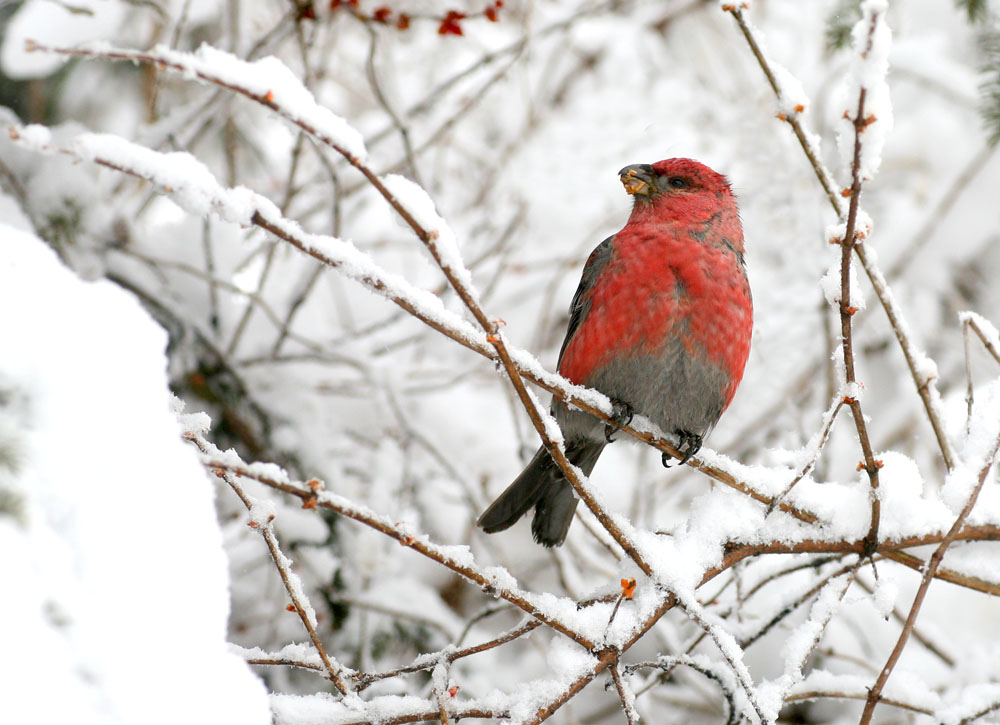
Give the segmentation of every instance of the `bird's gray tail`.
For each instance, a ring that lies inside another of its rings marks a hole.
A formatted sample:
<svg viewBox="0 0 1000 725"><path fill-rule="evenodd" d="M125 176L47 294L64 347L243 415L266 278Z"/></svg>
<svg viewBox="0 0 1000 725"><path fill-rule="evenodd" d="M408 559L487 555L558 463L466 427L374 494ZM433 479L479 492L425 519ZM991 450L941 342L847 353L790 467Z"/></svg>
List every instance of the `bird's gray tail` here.
<svg viewBox="0 0 1000 725"><path fill-rule="evenodd" d="M480 516L476 523L487 533L495 533L510 527L533 507L535 511L532 523L532 534L536 542L547 547L562 545L572 521L577 502L574 491L545 448L541 447L536 453L525 469L514 481ZM567 458L589 477L605 445L603 441L580 440L568 444L566 448Z"/></svg>

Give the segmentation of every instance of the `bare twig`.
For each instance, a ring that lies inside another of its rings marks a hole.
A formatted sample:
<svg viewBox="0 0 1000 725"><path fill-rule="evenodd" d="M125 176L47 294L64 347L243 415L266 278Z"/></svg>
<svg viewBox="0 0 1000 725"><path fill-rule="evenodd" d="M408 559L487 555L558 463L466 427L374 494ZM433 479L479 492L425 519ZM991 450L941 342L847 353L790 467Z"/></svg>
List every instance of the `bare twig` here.
<svg viewBox="0 0 1000 725"><path fill-rule="evenodd" d="M449 696L447 685L450 662L446 659L440 659L435 666L432 679L434 683L434 696L438 704L440 721L441 725L450 725L450 720L447 711L447 699Z"/></svg>
<svg viewBox="0 0 1000 725"><path fill-rule="evenodd" d="M849 399L842 397L834 403L824 415L824 424L819 434L808 461L780 494L773 499L767 510L768 514L782 501L801 480L810 473L815 465L819 455L826 443L833 425L840 410Z"/></svg>
<svg viewBox="0 0 1000 725"><path fill-rule="evenodd" d="M974 401L974 393L969 332L973 331L983 344L985 348L999 364L1000 362L1000 338L992 324L975 313L967 311L959 314L959 318L962 325L964 350L965 368L967 383L966 400L967 408L966 435L969 435Z"/></svg>
<svg viewBox="0 0 1000 725"><path fill-rule="evenodd" d="M852 241L853 249L857 254L896 335L936 438L946 467L950 470L954 464L954 456L944 431L937 390L933 378L927 375L926 356L916 348L912 341L902 313L890 292L889 287L874 261L867 255L863 244L855 246ZM841 219L845 219L845 210L832 176L820 159L820 155L802 124L800 111L781 114L780 118L790 125L833 210ZM781 99L782 89L756 37L756 32L745 18L745 11L735 3L727 8L738 24L776 96ZM852 188L852 201L856 198Z"/></svg>
<svg viewBox="0 0 1000 725"><path fill-rule="evenodd" d="M857 309L853 304L851 296L851 270L852 252L855 248L860 196L862 188L861 168L862 152L862 135L870 122L865 115L865 102L868 88L862 86L859 92L856 114L851 121L854 128L854 146L851 173L850 201L846 221L846 229L841 244L842 251L840 273L841 284L839 306L841 325L841 341L846 381L850 385L857 385L854 358L852 327L852 318ZM871 511L869 531L866 540L868 550L873 552L877 545L881 502L878 494L879 480L878 471L880 466L875 460L860 400L854 397L844 400L851 410L862 451L864 468L869 478ZM872 12L868 32L866 49L861 53L862 58L871 52L876 28L880 18L878 12Z"/></svg>
<svg viewBox="0 0 1000 725"><path fill-rule="evenodd" d="M964 718L956 724L959 725L967 725L976 721L990 713L1000 710L1000 700L997 700L975 713Z"/></svg>
<svg viewBox="0 0 1000 725"><path fill-rule="evenodd" d="M922 632L919 627L914 626L913 631L914 638L918 641L929 651L934 654L945 664L950 667L955 667L957 663L956 658L952 655L944 650L941 645L935 642ZM892 617L901 624L905 622L905 615L900 608L894 606L892 610ZM874 594L874 588L866 582L860 576L855 579L859 586L863 589L870 595Z"/></svg>
<svg viewBox="0 0 1000 725"><path fill-rule="evenodd" d="M678 656L661 656L657 660L636 663L623 668L627 675L640 669L649 668L655 668L662 671L661 679L668 676L679 666L687 667L703 675L717 684L720 688L727 704L727 725L735 725L741 721L739 710L735 703L735 693L730 682L723 672L718 671L686 654Z"/></svg>
<svg viewBox="0 0 1000 725"><path fill-rule="evenodd" d="M217 467L215 474L229 485L241 500L251 514L251 525L262 535L294 608L308 633L330 679L343 696L351 691L346 679L349 674L345 668L327 654L315 628L313 611L298 580L290 570L290 563L280 550L272 526L273 515L265 521L257 521L253 519L256 502L244 492L233 473ZM210 450L203 439L193 435L188 437L204 454L208 454Z"/></svg>
<svg viewBox="0 0 1000 725"><path fill-rule="evenodd" d="M635 709L634 704L635 695L628 686L620 672L617 662L609 667L612 678L620 699L623 711L626 717L626 721L628 725L636 725L639 720L638 714Z"/></svg>
<svg viewBox="0 0 1000 725"><path fill-rule="evenodd" d="M326 243L330 241L343 245L340 241L307 234L295 223L275 214L274 209L262 199L249 218L251 223L278 237L329 267L340 269L346 274L369 289L385 297L430 327L465 347L494 361L503 362L496 344L506 349L498 337L493 341L442 309L437 313L429 313L424 305L430 301L425 293L389 277L373 265L360 269L346 268L341 260L327 252ZM532 357L519 353L515 363L508 352L507 361L515 370L517 379L523 378L554 394L560 399L607 422L612 422L610 416L611 404L602 394L573 384L560 377L534 366ZM766 505L771 505L772 498L760 492L722 466L709 464L696 457L688 463L710 477L745 494ZM675 457L682 457L672 441L654 434L639 416L630 425L622 426L621 430L639 440ZM156 180L156 172L151 168L135 164L136 158L125 160L94 155L88 159L93 163L144 179ZM778 508L804 522L814 523L819 519L814 515L782 501ZM51 151L81 158L78 152L68 148L46 147ZM212 192L220 195L219 203L224 205L228 190L219 187ZM14 141L22 138L20 129L9 127L9 134ZM541 412L532 405L536 420L540 421ZM604 407L596 407L594 401L602 398ZM563 465L568 465L564 453L559 452ZM593 501L593 497L587 492L583 499ZM726 459L717 455L716 460L723 464ZM618 527L611 520L610 525L615 531ZM434 299L433 304L440 306L440 300ZM630 544L625 550L635 552ZM609 521L607 514L602 514L605 521ZM579 481L573 473L571 480ZM526 395L522 384L519 390Z"/></svg>
<svg viewBox="0 0 1000 725"><path fill-rule="evenodd" d="M825 698L838 699L865 700L866 695L861 693L853 693L824 690L811 690L793 694L786 697L785 702L792 703ZM902 709L927 715L935 715L933 711L896 699L879 697L879 702Z"/></svg>
<svg viewBox="0 0 1000 725"><path fill-rule="evenodd" d="M464 551L458 559L449 548L426 541L424 537L416 537L399 524L395 524L365 507L353 504L345 499L320 488L316 490L307 485L289 480L283 480L261 473L246 466L212 458L205 465L211 469L226 471L251 479L300 498L307 506L327 509L354 520L380 532L409 548L442 565L481 587L486 591L507 601L539 621L575 641L589 651L596 647L595 643L568 627L563 623L539 610L529 599L527 593L515 587L501 585L494 575L479 568Z"/></svg>
<svg viewBox="0 0 1000 725"><path fill-rule="evenodd" d="M443 659L451 663L463 658L501 646L521 637L543 625L538 619L530 619L517 627L487 642L459 650L449 649L433 655L423 655L411 664L381 673L357 673L353 675L359 691L364 689L374 682L406 674L423 671L433 668L436 662Z"/></svg>
<svg viewBox="0 0 1000 725"><path fill-rule="evenodd" d="M870 722L881 693L899 658L909 638L929 587L948 547L957 539L958 535L975 504L1000 447L1000 437L998 437L979 472L978 480L967 501L951 528L932 555L927 565L910 610L896 644L886 663L869 693L861 719L861 725L866 725Z"/></svg>

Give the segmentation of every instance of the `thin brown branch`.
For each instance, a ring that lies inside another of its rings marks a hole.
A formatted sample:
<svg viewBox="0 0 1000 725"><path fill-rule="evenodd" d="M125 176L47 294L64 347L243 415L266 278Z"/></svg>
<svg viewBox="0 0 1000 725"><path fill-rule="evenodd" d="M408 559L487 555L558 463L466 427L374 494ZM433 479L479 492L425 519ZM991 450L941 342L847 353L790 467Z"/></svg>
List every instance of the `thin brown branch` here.
<svg viewBox="0 0 1000 725"><path fill-rule="evenodd" d="M862 86L859 92L856 114L851 121L854 128L854 143L851 176L850 199L844 236L841 242L840 292L839 309L841 325L841 341L846 383L850 385L857 385L853 346L852 318L857 309L853 305L851 290L851 271L852 253L856 245L857 223L862 185L861 172L862 150L862 136L869 123L864 115L867 88ZM880 516L879 479L878 473L879 467L876 463L860 401L853 397L845 401L851 410L862 452L864 468L869 478L871 511L869 530L866 539L867 549L872 552L877 545ZM871 51L876 27L879 21L879 13L872 12L867 39L867 47L861 54L863 58Z"/></svg>
<svg viewBox="0 0 1000 725"><path fill-rule="evenodd" d="M962 324L965 368L967 382L966 399L967 410L966 427L966 435L969 436L974 402L974 388L969 334L970 330L974 332L987 350L998 363L1000 363L1000 349L998 349L996 340L997 334L991 323L975 313L966 311L959 314L959 318ZM987 334L983 327L988 327L991 334Z"/></svg>
<svg viewBox="0 0 1000 725"><path fill-rule="evenodd" d="M248 664L264 666L287 666L310 670L320 673L324 673L324 666L295 659L278 656L266 656L264 657L246 657L245 660Z"/></svg>
<svg viewBox="0 0 1000 725"><path fill-rule="evenodd" d="M817 700L825 698L862 700L866 699L866 695L861 693L851 693L821 690L813 690L794 694L785 698L786 703L800 702L810 700ZM879 702L892 706L918 713L929 715L935 715L932 711L895 699L879 697Z"/></svg>
<svg viewBox="0 0 1000 725"><path fill-rule="evenodd" d="M217 469L249 478L300 498L306 506L326 508L373 528L452 570L521 609L544 624L572 639L591 652L597 652L596 645L558 620L537 611L520 590L499 586L487 575L471 564L457 562L440 547L417 538L362 507L356 506L323 490L317 485L316 490L308 486L288 481L280 481L244 467L223 461L207 460L204 464L211 469ZM657 610L634 633L623 652L642 636L668 611L675 606L682 606L686 614L697 622L714 639L718 638L716 631L706 623L698 611L689 605L681 605L673 595L667 595ZM726 649L719 642L720 650L731 667L753 706L759 711L750 682ZM608 661L584 679L577 680L572 687L582 688L611 663ZM551 707L553 713L564 701L561 696L544 709ZM602 653L598 657L604 662ZM573 696L564 692L567 698Z"/></svg>
<svg viewBox="0 0 1000 725"><path fill-rule="evenodd" d="M784 121L788 123L799 142L827 197L838 216L843 214L842 203L831 175L825 168L801 123L800 112L782 114ZM782 89L758 41L754 30L746 19L744 9L735 3L727 9L737 23L776 97L782 99Z"/></svg>
<svg viewBox="0 0 1000 725"><path fill-rule="evenodd" d="M651 574L651 569L611 516L603 509L581 480L561 449L548 434L542 415L523 383L522 372L512 359L495 320L486 315L473 292L466 287L460 276L461 270L452 270L436 246L437 230L424 229L408 208L396 198L377 174L337 140L279 103L271 91L260 92L243 87L199 63L186 64L178 61L176 55L115 49L103 50L53 48L31 43L30 48L70 56L157 64L161 68L192 75L203 81L236 93L267 107L339 154L364 176L427 248L459 298L486 334L486 341L496 354L488 355L500 362L544 445L576 492L611 536L644 573ZM334 267L341 266L289 234L288 226L266 218L258 209L253 215L252 222ZM407 303L400 305L438 331L446 334L444 325L425 314L420 314L414 305ZM655 447L676 457L681 457L675 447L665 440ZM382 294L388 293L387 286L375 280L365 281ZM103 163L111 168L128 173L133 173L119 164ZM608 422L610 416L602 411L600 417ZM631 428L623 427L626 432L635 435ZM401 300L389 295L398 305ZM585 409L594 410L589 404Z"/></svg>
<svg viewBox="0 0 1000 725"><path fill-rule="evenodd" d="M307 484L276 479L243 466L222 461L210 460L204 465L212 470L216 469L254 480L268 486L300 498L304 506L325 508L363 524L395 540L403 546L409 548L442 565L479 586L484 590L507 601L539 621L573 640L588 650L592 650L597 646L584 636L574 631L558 620L538 611L521 590L498 585L495 579L471 563L465 563L454 558L446 547L442 547L416 537L399 526L391 523L364 507L354 505L342 498L323 490L317 481L316 491Z"/></svg>
<svg viewBox="0 0 1000 725"><path fill-rule="evenodd" d="M625 673L629 674L643 668L653 668L661 670L658 680L662 681L669 677L677 667L682 666L687 667L713 681L719 686L726 700L728 716L725 725L735 725L743 720L735 703L734 692L722 674L689 657L694 645L687 649L687 654L676 656L662 656L654 661L641 662L629 665L625 668Z"/></svg>
<svg viewBox="0 0 1000 725"><path fill-rule="evenodd" d="M978 480L967 501L951 528L932 555L928 563L908 615L896 644L886 663L869 693L861 719L861 725L868 725L883 689L897 662L911 634L928 589L948 547L956 540L966 520L973 509L1000 447L1000 437L998 437L979 472Z"/></svg>
<svg viewBox="0 0 1000 725"><path fill-rule="evenodd" d="M817 595L833 580L846 574L853 578L859 566L860 559L856 562L842 567L826 575L812 587L798 596L795 600L787 604L754 632L743 637L739 642L741 648L747 648L762 638L773 628L792 614L800 607ZM813 648L818 645L818 639L812 644Z"/></svg>
<svg viewBox="0 0 1000 725"><path fill-rule="evenodd" d="M405 725L409 723L435 722L440 721L440 708L435 708L422 711L388 717L381 715L371 718L363 718L347 721L338 721L339 725ZM474 707L469 708L455 707L450 711L456 721L473 718L478 719L504 720L509 718L509 713L505 711L497 711Z"/></svg>
<svg viewBox="0 0 1000 725"><path fill-rule="evenodd" d="M826 419L812 454L807 462L798 473L779 495L774 498L768 508L767 513L770 514L773 510L791 491L800 481L812 471L822 450L825 445L837 416L847 399L841 397L825 415Z"/></svg>
<svg viewBox="0 0 1000 725"><path fill-rule="evenodd" d="M791 554L814 553L846 554L850 553L865 554L867 541L861 539L854 541L837 541L807 540L794 543L769 542L761 545L735 545L728 550L720 566L705 573L704 582L710 579L746 558L767 554ZM922 559L905 551L903 549L939 544L947 533L935 532L920 536L881 542L874 553L922 573L926 564ZM935 576L941 580L995 596L1000 596L1000 582L993 582L940 567ZM957 536L956 540L971 541L1000 541L1000 527L986 525L982 526L964 526Z"/></svg>
<svg viewBox="0 0 1000 725"><path fill-rule="evenodd" d="M857 254L895 333L938 443L941 454L946 466L950 470L955 463L950 444L945 434L936 387L921 363L926 359L924 354L916 349L911 339L902 312L897 305L887 283L875 263L867 255L863 245L852 245ZM781 114L781 118L790 125L833 210L841 219L845 219L845 211L841 197L836 191L832 176L821 161L820 156L802 125L800 112ZM728 10L735 19L776 96L781 99L782 91L768 60L763 52L753 29L746 20L744 10L734 3Z"/></svg>
<svg viewBox="0 0 1000 725"><path fill-rule="evenodd" d="M945 664L950 667L955 667L957 663L955 658L941 648L938 644L934 642L915 625L913 629L913 636L919 642L929 651L934 654ZM859 586L863 589L870 595L874 596L876 590L859 576L856 580ZM894 606L892 609L892 617L902 625L905 621L905 615L899 607Z"/></svg>
<svg viewBox="0 0 1000 725"><path fill-rule="evenodd" d="M627 725L636 725L639 719L634 707L634 695L623 679L617 663L611 665L609 669L616 689L620 699L623 711L626 717Z"/></svg>
<svg viewBox="0 0 1000 725"><path fill-rule="evenodd" d="M294 608L308 633L313 644L322 661L328 676L342 695L347 695L351 690L345 678L347 672L338 662L328 656L316 631L311 616L312 608L300 586L292 581L292 575L288 569L288 559L281 553L270 520L262 523L251 520L251 524L263 537L273 561ZM219 467L212 471L230 486L253 517L254 502L243 490L232 473ZM188 437L206 456L210 450L203 440L195 436Z"/></svg>
<svg viewBox="0 0 1000 725"><path fill-rule="evenodd" d="M361 271L345 271L343 263L312 243L296 224L274 214L268 207L260 206L251 214L250 223L276 236L329 267L340 269L357 282L385 297L428 326L465 347L496 362L501 359L495 345L487 343L484 335L472 334L468 328L461 328L444 321L441 316L430 313L417 302L412 288L389 284L376 267ZM613 422L608 413L592 404L593 397L583 398L575 393L581 388L555 375L518 363L512 363L520 376L577 408L608 422ZM723 467L708 464L695 456L688 464L710 477L749 496L765 505L772 504L772 498L758 491ZM622 431L659 450L678 458L682 457L672 442L639 427L641 420L637 417L633 424L620 427ZM155 175L148 169L128 166L123 162L95 156L89 159L92 163L143 179L155 181ZM815 515L783 502L777 507L807 524L819 521ZM48 147L48 150L80 158L78 153L68 148ZM15 127L9 127L9 135L15 141L21 139L21 131ZM218 186L218 192L223 195L227 190ZM585 500L593 498L587 493Z"/></svg>
<svg viewBox="0 0 1000 725"><path fill-rule="evenodd" d="M957 725L967 725L976 721L990 713L1000 710L1000 700L997 700L974 714L966 717L957 723Z"/></svg>
<svg viewBox="0 0 1000 725"><path fill-rule="evenodd" d="M918 394L924 406L925 413L935 435L943 461L948 471L955 467L955 457L946 434L932 365L928 365L930 359L915 346L902 312L896 303L887 282L876 264L868 255L863 243L862 244L855 247L855 251L881 304L902 351Z"/></svg>
<svg viewBox="0 0 1000 725"><path fill-rule="evenodd" d="M1000 349L997 348L994 342L991 338L982 328L974 316L969 313L964 313L963 324L969 327L977 335L987 351L999 365L1000 363Z"/></svg>
<svg viewBox="0 0 1000 725"><path fill-rule="evenodd" d="M428 670L435 666L436 662L443 660L451 663L460 659L495 648L519 638L533 631L542 625L541 621L532 619L487 642L460 650L439 652L436 660L426 655L422 655L417 662L382 673L357 673L352 676L356 683L359 691L365 689L374 682L402 675Z"/></svg>
<svg viewBox="0 0 1000 725"><path fill-rule="evenodd" d="M440 660L435 666L433 679L435 680L434 695L438 703L440 721L441 725L450 725L450 721L447 710L447 698L451 696L448 691L447 686L449 667L450 663L446 660ZM442 675L438 677L439 667ZM439 684L439 679L444 681Z"/></svg>

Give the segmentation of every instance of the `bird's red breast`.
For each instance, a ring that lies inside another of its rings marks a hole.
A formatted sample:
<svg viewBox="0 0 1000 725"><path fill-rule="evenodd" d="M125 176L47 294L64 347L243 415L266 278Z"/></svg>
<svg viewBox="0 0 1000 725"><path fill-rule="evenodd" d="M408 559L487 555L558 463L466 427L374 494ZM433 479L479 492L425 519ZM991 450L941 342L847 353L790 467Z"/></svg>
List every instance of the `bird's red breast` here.
<svg viewBox="0 0 1000 725"><path fill-rule="evenodd" d="M699 167L722 180L721 185L698 194L679 195L649 204L637 204L627 225L613 238L610 255L581 294L586 311L565 347L558 371L574 382L587 384L594 372L616 359L643 354L655 354L669 341L680 338L692 360L705 360L728 371L726 389L719 391L728 406L741 379L749 351L752 323L752 304L743 261L743 236L735 202L723 178L697 163Z"/></svg>

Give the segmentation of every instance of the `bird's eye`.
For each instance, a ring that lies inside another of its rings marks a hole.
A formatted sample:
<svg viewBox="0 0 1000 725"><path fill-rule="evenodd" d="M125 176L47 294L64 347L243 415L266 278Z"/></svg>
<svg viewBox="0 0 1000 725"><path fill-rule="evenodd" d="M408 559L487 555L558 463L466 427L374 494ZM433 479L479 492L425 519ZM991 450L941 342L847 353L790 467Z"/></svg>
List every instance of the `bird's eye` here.
<svg viewBox="0 0 1000 725"><path fill-rule="evenodd" d="M680 189L687 188L689 184L686 179L677 176L669 178L668 182L670 186L676 189Z"/></svg>

